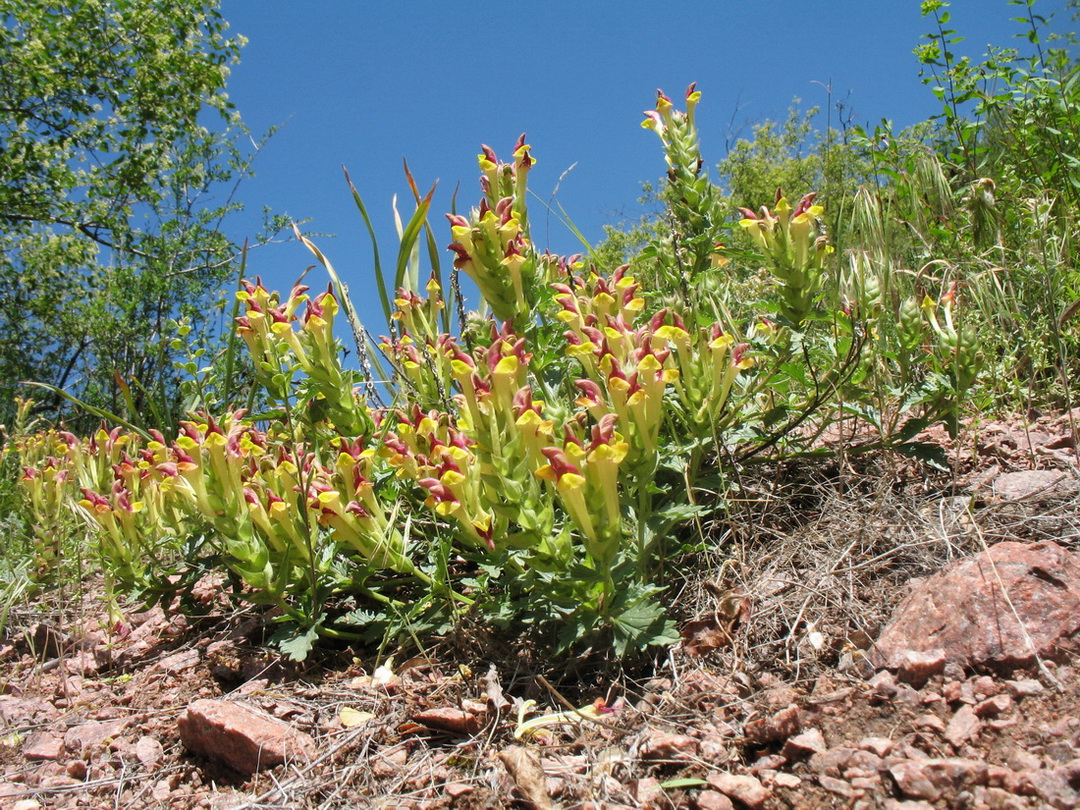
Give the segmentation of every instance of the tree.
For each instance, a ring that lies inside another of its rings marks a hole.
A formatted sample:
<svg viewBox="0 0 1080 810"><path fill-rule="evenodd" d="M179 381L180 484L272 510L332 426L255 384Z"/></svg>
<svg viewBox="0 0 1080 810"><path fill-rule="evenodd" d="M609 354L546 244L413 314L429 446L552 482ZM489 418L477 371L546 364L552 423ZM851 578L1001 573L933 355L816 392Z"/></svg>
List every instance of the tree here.
<svg viewBox="0 0 1080 810"><path fill-rule="evenodd" d="M153 406L176 411L177 383L167 325L171 318L188 317L200 328L212 323L214 306L225 279L234 273L238 250L221 232L222 217L235 209L229 187L247 172L250 159L236 145L246 133L224 90L230 64L236 61L244 40L229 36L216 0L0 0L0 424L10 420L19 380L50 382L96 405L123 410L123 388L128 385L137 411ZM63 415L63 402L58 396L43 404L51 417Z"/></svg>

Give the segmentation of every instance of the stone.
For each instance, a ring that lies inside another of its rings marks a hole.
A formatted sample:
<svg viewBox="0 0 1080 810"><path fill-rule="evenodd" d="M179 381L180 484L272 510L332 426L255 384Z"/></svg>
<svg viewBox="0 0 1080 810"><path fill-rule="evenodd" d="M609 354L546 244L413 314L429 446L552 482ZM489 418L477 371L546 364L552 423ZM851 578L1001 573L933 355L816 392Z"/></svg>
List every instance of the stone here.
<svg viewBox="0 0 1080 810"><path fill-rule="evenodd" d="M944 732L946 725L944 721L938 716L929 712L914 719L913 725L918 728L940 733Z"/></svg>
<svg viewBox="0 0 1080 810"><path fill-rule="evenodd" d="M993 481L993 492L999 498L1006 501L1017 500L1043 493L1048 493L1064 483L1067 476L1063 472L1055 470L1024 470L1000 475Z"/></svg>
<svg viewBox="0 0 1080 810"><path fill-rule="evenodd" d="M1007 694L999 694L992 697L988 698L980 702L974 706L974 714L981 719L992 717L1007 713L1013 708L1014 702L1012 698Z"/></svg>
<svg viewBox="0 0 1080 810"><path fill-rule="evenodd" d="M897 670L901 678L912 682L940 671L950 661L969 668L985 666L1006 670L1033 665L1036 655L1051 659L1078 648L1076 636L1080 628L1080 555L1049 541L1037 543L1002 542L977 555L956 562L920 583L900 604L871 652L875 665ZM1022 621L1018 625L1013 609Z"/></svg>
<svg viewBox="0 0 1080 810"><path fill-rule="evenodd" d="M790 706L769 717L749 722L744 727L744 734L749 742L758 745L762 745L786 739L799 732L800 724L797 706Z"/></svg>
<svg viewBox="0 0 1080 810"><path fill-rule="evenodd" d="M949 722L944 732L945 739L957 749L977 737L982 724L971 706L965 704L957 711Z"/></svg>
<svg viewBox="0 0 1080 810"><path fill-rule="evenodd" d="M163 754L163 747L160 742L152 737L146 736L142 736L136 743L134 747L135 754L138 760L144 765L152 765L162 758Z"/></svg>
<svg viewBox="0 0 1080 810"><path fill-rule="evenodd" d="M939 648L926 650L915 650L909 649L898 652L889 662L891 666L897 670L898 677L904 682L920 688L932 677L943 672L948 660L948 654L946 650Z"/></svg>
<svg viewBox="0 0 1080 810"><path fill-rule="evenodd" d="M40 732L29 736L23 749L23 755L27 760L36 761L54 761L60 758L64 752L65 746L63 739L47 732Z"/></svg>
<svg viewBox="0 0 1080 810"><path fill-rule="evenodd" d="M888 770L902 793L909 797L933 802L944 796L953 795L960 790L987 783L988 769L986 763L956 758L940 759L928 758L922 759L905 760L894 764Z"/></svg>
<svg viewBox="0 0 1080 810"><path fill-rule="evenodd" d="M699 810L733 810L734 806L731 800L724 794L715 790L702 790L696 798L694 806Z"/></svg>
<svg viewBox="0 0 1080 810"><path fill-rule="evenodd" d="M792 761L824 751L828 748L820 729L812 728L807 731L789 738L782 749L783 756Z"/></svg>
<svg viewBox="0 0 1080 810"><path fill-rule="evenodd" d="M871 699L886 701L890 700L897 694L898 690L894 677L891 672L885 670L878 672L869 680L868 684L871 689Z"/></svg>
<svg viewBox="0 0 1080 810"><path fill-rule="evenodd" d="M665 793L658 779L651 777L644 777L631 782L631 792L640 807L663 806Z"/></svg>
<svg viewBox="0 0 1080 810"><path fill-rule="evenodd" d="M269 717L245 706L225 701L204 699L193 702L178 720L179 738L190 751L223 763L245 776L293 760L307 761L313 758L317 750L314 740L308 735L293 728L286 723Z"/></svg>
<svg viewBox="0 0 1080 810"><path fill-rule="evenodd" d="M87 722L71 728L65 733L64 739L65 747L72 753L79 754L103 745L121 735L128 724L127 719L114 719Z"/></svg>
<svg viewBox="0 0 1080 810"><path fill-rule="evenodd" d="M657 730L649 730L642 741L640 748L641 756L646 759L680 761L692 760L698 752L698 741L694 738L683 735L670 733Z"/></svg>
<svg viewBox="0 0 1080 810"><path fill-rule="evenodd" d="M756 777L745 775L738 775L726 773L713 773L706 776L706 780L710 786L752 810L762 810L771 793Z"/></svg>
<svg viewBox="0 0 1080 810"><path fill-rule="evenodd" d="M1071 810L1080 804L1080 795L1070 782L1068 773L1064 767L1051 770L1030 771L1022 775L1021 782L1025 788L1024 792L1035 795L1049 806L1061 810Z"/></svg>
<svg viewBox="0 0 1080 810"><path fill-rule="evenodd" d="M802 784L802 779L794 774L783 772L778 772L774 778L774 784L778 787L792 790L796 790L800 788Z"/></svg>
<svg viewBox="0 0 1080 810"><path fill-rule="evenodd" d="M848 800L852 800L857 798L862 795L861 792L857 791L848 781L828 776L823 775L818 777L818 785L829 792Z"/></svg>
<svg viewBox="0 0 1080 810"><path fill-rule="evenodd" d="M814 754L809 761L810 770L819 775L826 775L834 777L840 777L851 761L852 757L856 754L858 749L844 746L833 748Z"/></svg>
<svg viewBox="0 0 1080 810"><path fill-rule="evenodd" d="M1043 693L1046 689L1041 682L1036 679L1026 679L1006 680L1005 685L1007 690L1010 695L1015 698L1021 698L1035 696Z"/></svg>
<svg viewBox="0 0 1080 810"><path fill-rule="evenodd" d="M444 787L445 794L452 799L456 799L474 791L474 787L468 783L458 782L447 782Z"/></svg>
<svg viewBox="0 0 1080 810"><path fill-rule="evenodd" d="M858 748L872 753L879 757L885 757L893 750L894 744L892 740L888 738L878 737L865 737L858 744Z"/></svg>

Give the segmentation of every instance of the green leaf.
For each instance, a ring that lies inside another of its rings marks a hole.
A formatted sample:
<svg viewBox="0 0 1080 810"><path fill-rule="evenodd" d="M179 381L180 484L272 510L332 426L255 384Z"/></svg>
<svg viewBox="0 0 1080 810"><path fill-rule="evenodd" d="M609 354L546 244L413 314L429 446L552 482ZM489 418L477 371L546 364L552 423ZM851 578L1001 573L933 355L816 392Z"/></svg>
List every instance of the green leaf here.
<svg viewBox="0 0 1080 810"><path fill-rule="evenodd" d="M660 783L660 787L665 790L669 790L693 787L703 787L709 784L705 779L683 777L673 779Z"/></svg>
<svg viewBox="0 0 1080 810"><path fill-rule="evenodd" d="M409 286L412 292L412 284L407 284L406 278L411 258L416 248L418 239L426 221L431 202L436 187L434 183L426 196L418 202L417 207L409 221L401 233L395 277L395 294L398 287Z"/></svg>
<svg viewBox="0 0 1080 810"><path fill-rule="evenodd" d="M924 462L937 469L944 471L949 471L948 457L944 448L937 444L922 442L907 442L894 446L894 450L904 456Z"/></svg>
<svg viewBox="0 0 1080 810"><path fill-rule="evenodd" d="M631 652L635 652L649 646L664 646L676 643L680 638L674 623L667 618L662 607L650 598L641 598L611 617L614 639L613 647L616 655L622 657Z"/></svg>
<svg viewBox="0 0 1080 810"><path fill-rule="evenodd" d="M285 627L278 631L271 639L271 643L275 644L283 654L291 660L297 662L303 662L311 652L318 638L318 629L314 627L304 630L293 627Z"/></svg>

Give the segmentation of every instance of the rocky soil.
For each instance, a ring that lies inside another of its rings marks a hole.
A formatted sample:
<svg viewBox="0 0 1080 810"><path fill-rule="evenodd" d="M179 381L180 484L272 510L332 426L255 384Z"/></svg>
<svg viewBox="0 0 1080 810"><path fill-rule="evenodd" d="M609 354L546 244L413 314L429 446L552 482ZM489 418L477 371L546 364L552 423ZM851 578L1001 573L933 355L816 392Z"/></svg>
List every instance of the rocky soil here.
<svg viewBox="0 0 1080 810"><path fill-rule="evenodd" d="M594 808L1068 808L1080 806L1080 492L1073 422L1077 415L985 424L956 448L940 433L926 437L947 446L955 468L939 475L894 458L869 471L842 459L802 477L792 469L743 483L739 544L720 544L695 580L677 584L683 643L635 672L519 655L491 655L487 644L437 646L416 658L379 661L346 649L299 667L261 646L263 626L257 615L232 612L209 582L202 598L219 609L199 621L155 610L129 616L121 634L105 633L93 590L59 610L54 600L11 612L0 656L0 805L15 808L147 808L151 807Z"/></svg>

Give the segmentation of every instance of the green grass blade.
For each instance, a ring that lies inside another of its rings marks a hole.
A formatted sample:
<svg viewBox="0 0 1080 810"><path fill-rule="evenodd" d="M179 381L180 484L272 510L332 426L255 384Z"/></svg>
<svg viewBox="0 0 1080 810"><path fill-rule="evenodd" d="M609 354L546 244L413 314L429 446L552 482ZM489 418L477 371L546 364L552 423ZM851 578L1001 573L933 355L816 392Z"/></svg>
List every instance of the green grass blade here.
<svg viewBox="0 0 1080 810"><path fill-rule="evenodd" d="M41 388L65 399L78 407L95 416L123 427L141 436L148 441L152 438L148 432L142 428L114 413L84 402L62 389L47 383L32 381L21 381L21 384Z"/></svg>
<svg viewBox="0 0 1080 810"><path fill-rule="evenodd" d="M435 184L424 198L418 202L416 210L405 227L400 232L401 241L398 256L395 280L395 290L404 286L410 263L421 231L426 221L431 201L437 184Z"/></svg>
<svg viewBox="0 0 1080 810"><path fill-rule="evenodd" d="M233 383L235 371L235 359L239 338L236 323L240 313L241 300L235 294L229 325L229 338L226 344L224 384L221 394L223 406L227 409L232 407L231 400L233 393ZM247 258L249 246L246 239L241 252L241 259L237 273L237 292L241 289L242 283L247 265Z"/></svg>
<svg viewBox="0 0 1080 810"><path fill-rule="evenodd" d="M294 225L294 232L300 240L316 257L326 270L334 286L336 294L352 330L354 340L362 365L367 361L372 362L380 379L386 379L386 374L378 358L378 352L368 350L374 348L368 339L367 332L357 314L348 291L348 287L340 278L333 266L316 245L300 233L299 229Z"/></svg>
<svg viewBox="0 0 1080 810"><path fill-rule="evenodd" d="M432 276L442 291L442 295L445 305L440 314L443 331L449 333L450 329L450 313L453 305L452 290L447 289L442 275L441 264L441 254L429 220L425 216L424 227L427 249L431 266ZM404 171L417 206L422 202L419 191L406 160L404 162Z"/></svg>
<svg viewBox="0 0 1080 810"><path fill-rule="evenodd" d="M354 200L367 229L373 250L374 272L381 303L388 328L393 329L393 306L388 292L382 267L379 248L375 232L365 205L358 191L352 182L347 170L343 169L347 182L352 192Z"/></svg>

